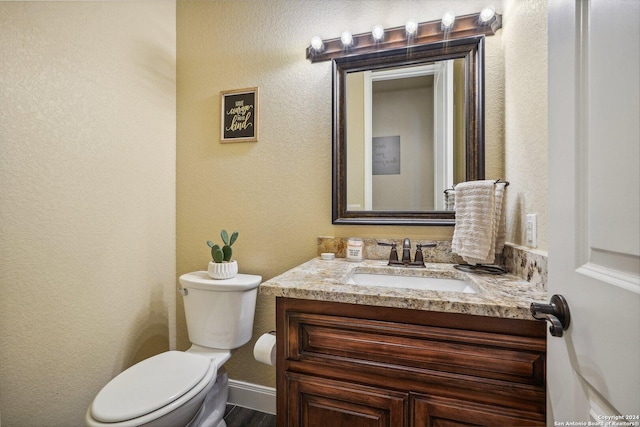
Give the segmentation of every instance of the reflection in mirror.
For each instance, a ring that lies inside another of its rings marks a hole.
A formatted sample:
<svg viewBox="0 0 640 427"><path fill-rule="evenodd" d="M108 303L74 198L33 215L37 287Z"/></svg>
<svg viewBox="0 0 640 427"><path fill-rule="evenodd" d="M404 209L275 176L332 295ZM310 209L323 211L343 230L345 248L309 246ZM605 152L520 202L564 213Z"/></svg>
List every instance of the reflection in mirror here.
<svg viewBox="0 0 640 427"><path fill-rule="evenodd" d="M347 210L362 211L445 211L444 190L465 179L465 123L464 116L465 90L464 59L459 58L420 65L348 73L346 79L346 120L348 124L346 137L347 159Z"/></svg>
<svg viewBox="0 0 640 427"><path fill-rule="evenodd" d="M444 191L459 182L484 178L483 78L484 36L476 36L455 40L337 58L333 59L334 79L334 93L333 224L454 225L455 213L446 209Z"/></svg>

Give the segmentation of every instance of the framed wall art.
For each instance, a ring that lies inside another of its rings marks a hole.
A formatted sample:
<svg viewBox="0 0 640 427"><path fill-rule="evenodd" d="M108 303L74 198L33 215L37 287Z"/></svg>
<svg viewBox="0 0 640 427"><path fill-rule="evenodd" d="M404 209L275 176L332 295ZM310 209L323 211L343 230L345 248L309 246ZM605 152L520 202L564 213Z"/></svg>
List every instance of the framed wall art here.
<svg viewBox="0 0 640 427"><path fill-rule="evenodd" d="M398 175L401 173L400 154L400 135L395 136L373 137L372 140L372 175Z"/></svg>
<svg viewBox="0 0 640 427"><path fill-rule="evenodd" d="M221 93L221 143L242 142L258 142L258 87L223 91Z"/></svg>

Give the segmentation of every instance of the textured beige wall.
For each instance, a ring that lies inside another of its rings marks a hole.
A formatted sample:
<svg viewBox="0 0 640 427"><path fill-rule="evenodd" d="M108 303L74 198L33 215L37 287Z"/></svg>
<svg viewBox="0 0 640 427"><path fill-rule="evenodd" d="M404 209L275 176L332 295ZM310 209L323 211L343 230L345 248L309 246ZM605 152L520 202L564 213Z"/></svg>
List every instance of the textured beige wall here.
<svg viewBox="0 0 640 427"><path fill-rule="evenodd" d="M0 403L3 427L59 427L82 426L86 409L99 389L114 376L135 362L175 345L175 6L173 1L150 0L133 2L0 2L0 273Z"/></svg>
<svg viewBox="0 0 640 427"><path fill-rule="evenodd" d="M548 217L548 205L547 194L548 190L547 109L547 0L504 0L504 24L503 28L505 79L505 157L506 177L511 184L507 192L507 240L518 245L525 245L525 224L526 214L532 213L537 214L538 223L537 248L545 253L547 249Z"/></svg>
<svg viewBox="0 0 640 427"><path fill-rule="evenodd" d="M206 239L217 239L221 228L239 230L240 236L233 248L242 272L262 275L265 280L316 256L316 238L322 235L374 237L406 237L428 239L451 239L452 227L336 226L331 225L331 62L312 64L305 59L305 50L314 35L332 39L348 28L354 33L369 32L375 22L387 27L402 25L410 17L418 21L438 20L447 9L459 15L478 12L487 1L340 0L328 2L324 0L272 0L268 1L179 1L177 5L178 60L177 149L177 274L204 269L209 259ZM220 90L260 86L260 141L256 143L219 144ZM486 48L489 64L486 79L488 109L487 114L487 164L489 177L501 177L504 173L503 142L503 75L501 33L487 39ZM252 345L260 334L274 328L274 298L260 297L257 306L253 340L238 351L226 365L232 378L271 386L275 385L275 369L258 363L252 357ZM177 317L178 348L185 349L189 346L182 303L179 299Z"/></svg>

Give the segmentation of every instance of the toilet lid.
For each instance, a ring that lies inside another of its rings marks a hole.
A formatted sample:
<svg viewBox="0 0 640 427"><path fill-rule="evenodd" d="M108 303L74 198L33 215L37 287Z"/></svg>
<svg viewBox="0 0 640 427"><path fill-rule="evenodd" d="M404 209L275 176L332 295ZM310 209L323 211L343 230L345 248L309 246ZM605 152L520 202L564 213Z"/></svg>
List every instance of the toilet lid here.
<svg viewBox="0 0 640 427"><path fill-rule="evenodd" d="M104 422L118 422L133 419L152 412L174 401L192 389L203 379L211 364L211 359L195 354L176 351L169 351L152 357L137 364L124 371L114 378L98 393L92 405L91 412L94 419Z"/></svg>
<svg viewBox="0 0 640 427"><path fill-rule="evenodd" d="M257 288L260 284L262 280L262 277L258 275L238 274L233 278L229 279L219 280L213 279L209 277L206 271L198 271L184 274L179 277L179 281L182 286L188 288L192 288L205 290L230 291L245 291Z"/></svg>

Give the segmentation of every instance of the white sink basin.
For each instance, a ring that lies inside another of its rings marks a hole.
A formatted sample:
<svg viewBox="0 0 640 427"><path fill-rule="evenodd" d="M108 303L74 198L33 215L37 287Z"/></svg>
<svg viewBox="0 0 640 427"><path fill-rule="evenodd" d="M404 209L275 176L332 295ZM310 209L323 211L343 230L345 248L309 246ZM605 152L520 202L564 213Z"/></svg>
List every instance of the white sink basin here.
<svg viewBox="0 0 640 427"><path fill-rule="evenodd" d="M354 272L348 275L344 283L355 285L361 285L394 288L404 288L439 291L448 292L477 293L467 282L459 279L430 277L426 276L407 276L388 274L381 274Z"/></svg>

